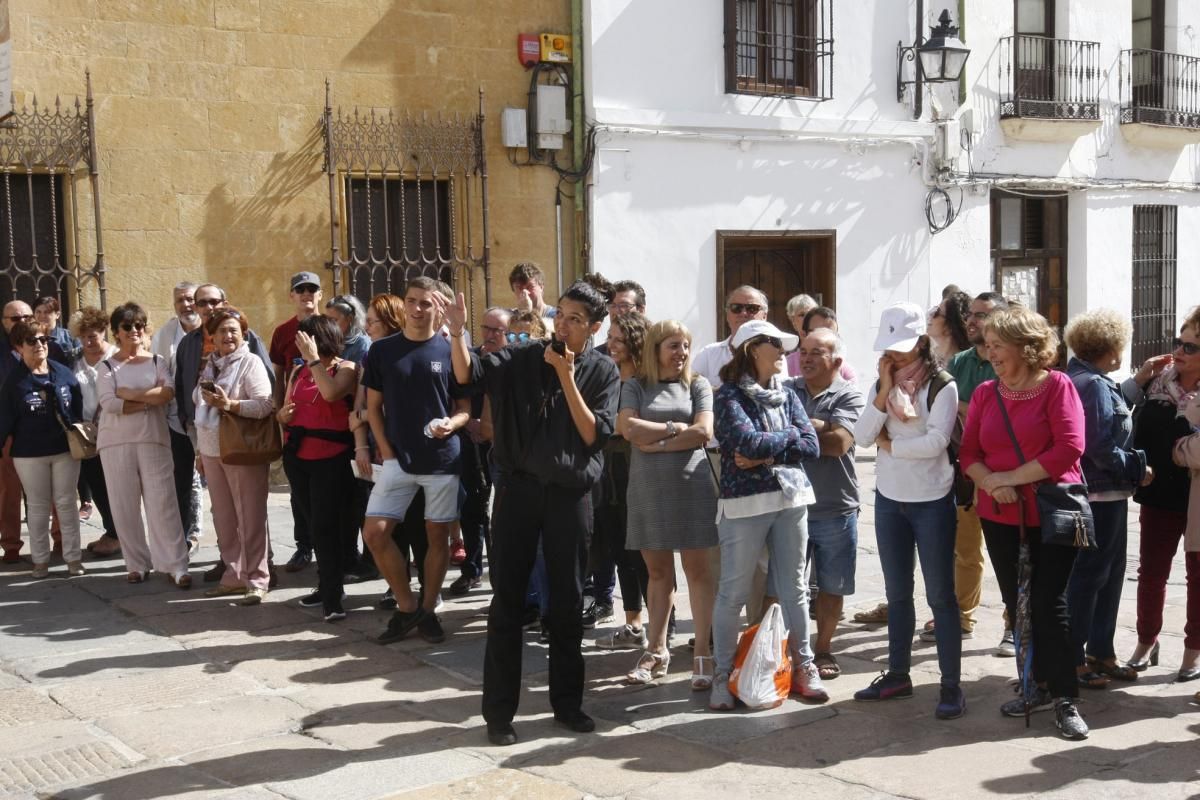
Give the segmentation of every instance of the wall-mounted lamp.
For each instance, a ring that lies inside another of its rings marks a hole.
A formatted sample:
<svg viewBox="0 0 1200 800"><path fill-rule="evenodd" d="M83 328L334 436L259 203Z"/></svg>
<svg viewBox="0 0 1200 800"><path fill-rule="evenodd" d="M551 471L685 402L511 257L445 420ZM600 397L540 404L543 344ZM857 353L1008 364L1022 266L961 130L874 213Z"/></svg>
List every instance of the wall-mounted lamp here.
<svg viewBox="0 0 1200 800"><path fill-rule="evenodd" d="M911 46L906 46L900 41L897 48L897 102L904 102L905 86L914 85L914 120L921 117L923 101L922 83L957 82L971 52L958 37L959 27L951 25L950 11L943 9L936 27L931 27L929 39L923 40L920 34L920 26L923 15L923 2L917 1L917 41ZM906 61L914 64L912 80L904 80L903 66Z"/></svg>

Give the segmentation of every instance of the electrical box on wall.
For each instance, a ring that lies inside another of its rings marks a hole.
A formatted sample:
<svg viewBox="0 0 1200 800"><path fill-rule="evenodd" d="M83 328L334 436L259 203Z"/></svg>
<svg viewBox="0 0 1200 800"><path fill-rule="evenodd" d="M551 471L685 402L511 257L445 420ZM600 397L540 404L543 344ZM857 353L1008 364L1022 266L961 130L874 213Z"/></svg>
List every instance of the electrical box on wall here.
<svg viewBox="0 0 1200 800"><path fill-rule="evenodd" d="M571 63L571 37L566 35L547 33L542 33L540 39L540 58L541 62L562 63Z"/></svg>
<svg viewBox="0 0 1200 800"><path fill-rule="evenodd" d="M528 68L533 66L541 60L542 45L538 34L527 34L523 33L518 35L518 59L522 66Z"/></svg>
<svg viewBox="0 0 1200 800"><path fill-rule="evenodd" d="M557 150L563 148L563 135L571 131L571 122L567 117L566 103L567 97L566 87L561 85L538 84L537 88L536 101L537 114L536 118L537 144L538 149L552 149Z"/></svg>
<svg viewBox="0 0 1200 800"><path fill-rule="evenodd" d="M515 108L504 108L501 116L502 138L502 143L505 147L516 148L526 148L528 143L527 130L527 115L525 109Z"/></svg>

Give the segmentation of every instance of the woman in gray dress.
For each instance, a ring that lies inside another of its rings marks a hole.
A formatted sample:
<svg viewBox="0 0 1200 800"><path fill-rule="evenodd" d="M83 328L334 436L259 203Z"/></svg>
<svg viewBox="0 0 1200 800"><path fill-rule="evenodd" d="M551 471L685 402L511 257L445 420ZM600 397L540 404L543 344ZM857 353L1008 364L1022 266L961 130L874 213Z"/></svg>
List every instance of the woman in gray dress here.
<svg viewBox="0 0 1200 800"><path fill-rule="evenodd" d="M649 573L647 600L649 637L648 646L627 678L632 683L647 683L666 674L670 660L665 633L675 593L674 552L679 550L686 579L695 630L692 689L710 689L713 672L709 632L716 585L710 568L711 549L717 545L715 484L703 448L713 433L712 388L704 377L690 373L691 334L679 321L664 321L648 327L638 377L623 383L617 429L632 445L627 501L628 513L627 548L640 549Z"/></svg>

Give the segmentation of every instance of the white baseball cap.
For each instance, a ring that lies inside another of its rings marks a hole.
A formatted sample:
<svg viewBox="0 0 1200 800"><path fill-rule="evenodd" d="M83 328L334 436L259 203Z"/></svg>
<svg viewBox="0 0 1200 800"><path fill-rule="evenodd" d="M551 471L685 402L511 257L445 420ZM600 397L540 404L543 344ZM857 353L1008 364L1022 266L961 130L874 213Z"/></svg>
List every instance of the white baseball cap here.
<svg viewBox="0 0 1200 800"><path fill-rule="evenodd" d="M736 349L749 340L757 336L766 336L781 339L785 351L795 350L799 343L799 337L792 333L785 333L768 321L762 320L749 320L741 325L731 339L730 344L731 348Z"/></svg>
<svg viewBox="0 0 1200 800"><path fill-rule="evenodd" d="M878 331L873 350L882 351L909 352L915 348L921 336L926 333L926 315L924 310L914 302L899 302L888 307L882 313Z"/></svg>

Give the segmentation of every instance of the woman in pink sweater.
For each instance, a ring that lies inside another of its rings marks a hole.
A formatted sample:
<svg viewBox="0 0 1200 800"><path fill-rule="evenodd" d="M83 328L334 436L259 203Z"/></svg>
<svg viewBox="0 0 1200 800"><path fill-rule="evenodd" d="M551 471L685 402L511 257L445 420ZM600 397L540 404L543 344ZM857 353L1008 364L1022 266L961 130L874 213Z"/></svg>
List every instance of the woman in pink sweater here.
<svg viewBox="0 0 1200 800"><path fill-rule="evenodd" d="M1075 548L1043 544L1034 489L1040 482L1083 482L1079 459L1084 449L1085 419L1080 399L1072 382L1065 374L1048 369L1057 360L1058 337L1043 317L1027 309L1017 308L994 313L985 324L985 344L998 379L981 384L970 401L960 454L962 467L980 489L977 505L988 550L1010 621L1015 619L1020 516L1018 498L1023 498L1024 517L1033 565L1030 605L1033 623L1033 672L1038 688L1033 711L1055 710L1057 728L1066 739L1085 739L1089 731L1075 707L1078 685L1073 661L1066 593L1076 554ZM1010 716L1025 716L1022 698L1002 705L1001 712ZM1005 420L1005 409L1025 461L1017 454Z"/></svg>

